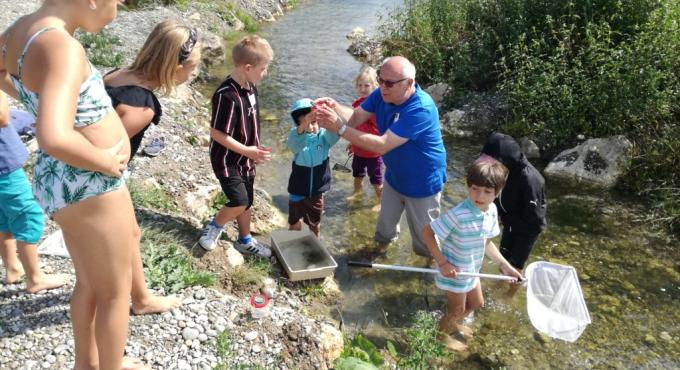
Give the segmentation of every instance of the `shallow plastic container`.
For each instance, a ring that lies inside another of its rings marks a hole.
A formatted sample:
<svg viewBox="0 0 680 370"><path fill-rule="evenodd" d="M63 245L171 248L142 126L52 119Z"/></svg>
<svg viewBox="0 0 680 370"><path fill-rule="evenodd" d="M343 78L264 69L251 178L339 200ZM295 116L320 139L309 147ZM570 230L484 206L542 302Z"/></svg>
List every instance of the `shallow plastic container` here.
<svg viewBox="0 0 680 370"><path fill-rule="evenodd" d="M316 236L309 230L298 231L282 230L278 230L271 233L271 244L280 262L281 262L291 281L295 281L321 278L332 275L337 267L337 264L326 248L322 245Z"/></svg>

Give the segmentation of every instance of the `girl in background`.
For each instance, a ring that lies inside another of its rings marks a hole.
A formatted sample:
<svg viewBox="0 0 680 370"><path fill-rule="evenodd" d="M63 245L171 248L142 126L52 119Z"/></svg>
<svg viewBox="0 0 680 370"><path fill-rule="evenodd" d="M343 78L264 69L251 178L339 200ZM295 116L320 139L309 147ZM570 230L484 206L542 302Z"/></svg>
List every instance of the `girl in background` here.
<svg viewBox="0 0 680 370"><path fill-rule="evenodd" d="M378 204L373 209L378 212L380 208L380 201L384 179L383 174L383 163L382 158L379 153L371 152L350 144L348 147L348 152L353 153L352 168L352 172L354 180L354 190L352 195L347 200L351 200L361 194L362 188L362 183L365 176L368 175L370 183L373 185ZM371 92L378 87L376 70L369 66L364 66L360 70L353 82L359 98L352 103L352 107L355 108L361 104ZM359 131L380 135L376 125L375 117L371 117L366 121L356 127Z"/></svg>
<svg viewBox="0 0 680 370"><path fill-rule="evenodd" d="M156 25L148 37L133 63L127 67L109 72L104 78L106 89L129 137L131 150L130 161L139 148L145 133L152 123L158 124L162 114L162 109L154 91L159 90L164 94L170 94L176 86L186 82L201 61L200 48L197 44L197 34L195 30L172 20L166 20ZM180 302L177 297L160 297L152 295L146 287L139 245L133 247L132 266L132 311L136 314L144 314L165 312L178 306Z"/></svg>

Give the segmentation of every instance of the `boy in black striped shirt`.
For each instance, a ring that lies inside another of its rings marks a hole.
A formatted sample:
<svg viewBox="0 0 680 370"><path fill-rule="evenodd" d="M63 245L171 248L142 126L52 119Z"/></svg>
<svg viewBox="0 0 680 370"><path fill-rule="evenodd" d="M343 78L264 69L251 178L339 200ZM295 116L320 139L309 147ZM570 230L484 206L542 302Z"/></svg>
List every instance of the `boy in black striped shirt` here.
<svg viewBox="0 0 680 370"><path fill-rule="evenodd" d="M234 68L231 73L215 92L212 98L212 109L210 155L213 170L228 201L204 229L199 244L208 251L215 248L226 223L236 219L238 224L239 238L234 244L235 248L243 253L249 253L264 257L271 257L271 250L250 235L251 208L253 202L253 190L256 166L270 159L271 149L260 147L260 131L258 97L255 85L262 80L273 57L273 52L268 42L256 35L243 37L232 49Z"/></svg>

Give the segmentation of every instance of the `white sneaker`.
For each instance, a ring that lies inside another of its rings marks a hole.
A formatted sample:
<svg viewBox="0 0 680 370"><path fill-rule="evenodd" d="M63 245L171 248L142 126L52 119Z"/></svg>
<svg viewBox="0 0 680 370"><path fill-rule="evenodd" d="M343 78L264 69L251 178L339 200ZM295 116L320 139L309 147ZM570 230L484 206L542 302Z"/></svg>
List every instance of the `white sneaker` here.
<svg viewBox="0 0 680 370"><path fill-rule="evenodd" d="M265 245L260 243L254 238L252 238L250 243L246 244L241 244L238 240L234 243L234 247L241 253L248 253L267 258L272 255L271 249Z"/></svg>
<svg viewBox="0 0 680 370"><path fill-rule="evenodd" d="M223 227L215 226L209 223L204 229L202 235L199 240L199 243L202 248L209 251L215 249L218 241L223 231Z"/></svg>

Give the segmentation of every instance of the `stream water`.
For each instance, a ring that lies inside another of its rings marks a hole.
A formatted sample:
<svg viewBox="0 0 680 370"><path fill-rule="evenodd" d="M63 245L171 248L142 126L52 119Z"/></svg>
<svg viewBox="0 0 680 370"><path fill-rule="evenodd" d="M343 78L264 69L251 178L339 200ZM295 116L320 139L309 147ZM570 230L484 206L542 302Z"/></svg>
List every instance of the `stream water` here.
<svg viewBox="0 0 680 370"><path fill-rule="evenodd" d="M548 183L548 228L539 240L531 258L571 265L576 268L593 322L576 343L567 343L537 335L526 315L526 291L521 287L512 298L507 297L507 284L483 281L486 307L475 314L471 325L477 332L467 354L456 356L462 368L647 368L680 368L680 256L677 239L641 221L646 210L633 200L613 194L575 194ZM262 32L274 48L275 58L268 75L260 86L262 108L267 111L262 126L263 143L273 146L274 160L258 168L257 185L270 193L276 206L287 214L287 183L292 155L286 148L285 141L291 122L286 110L295 99L306 97L331 96L348 105L356 96L351 81L361 65L345 51L348 45L345 35L357 25L373 32L379 15L402 2L389 0L306 1L274 23L265 26ZM336 276L344 296L339 308L347 332L362 332L380 346L388 340L404 345L404 328L411 325L417 310L441 310L445 308L444 295L435 288L431 278L420 274L367 270L347 269L347 258L359 258L374 247L372 239L377 214L370 210L374 203L372 189L366 184L363 198L350 202L345 200L352 188L351 174L334 171L332 188L326 195L326 211L322 224L322 240L339 263ZM481 142L447 141L449 179L443 196L442 209L450 208L467 195L461 173L481 147ZM401 237L376 263L425 266L427 262L411 252L407 225L403 220ZM203 88L211 92L225 75L228 67L222 66L210 71L215 79ZM341 142L331 150L331 163L344 163L347 158L344 152L345 143ZM483 272L497 273L497 267L487 264Z"/></svg>

